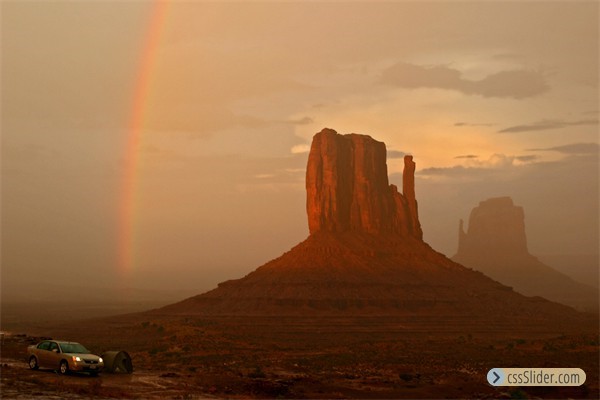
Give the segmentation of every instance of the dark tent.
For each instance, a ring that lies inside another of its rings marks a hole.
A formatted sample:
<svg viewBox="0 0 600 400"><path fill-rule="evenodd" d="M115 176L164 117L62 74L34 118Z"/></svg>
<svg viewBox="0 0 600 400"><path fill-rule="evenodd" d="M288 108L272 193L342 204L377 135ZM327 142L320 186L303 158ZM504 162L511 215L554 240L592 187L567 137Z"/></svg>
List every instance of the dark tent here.
<svg viewBox="0 0 600 400"><path fill-rule="evenodd" d="M108 351L101 355L104 361L104 372L115 373L126 373L131 374L133 371L133 367L132 363L131 358L127 352L123 351Z"/></svg>

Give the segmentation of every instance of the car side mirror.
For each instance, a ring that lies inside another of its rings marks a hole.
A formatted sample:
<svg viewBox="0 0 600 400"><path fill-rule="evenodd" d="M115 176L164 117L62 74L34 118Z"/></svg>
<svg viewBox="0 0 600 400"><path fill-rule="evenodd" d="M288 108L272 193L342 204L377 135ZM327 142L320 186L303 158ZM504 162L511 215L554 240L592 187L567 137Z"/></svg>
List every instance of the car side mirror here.
<svg viewBox="0 0 600 400"><path fill-rule="evenodd" d="M58 353L58 349L52 349L52 352L57 353Z"/></svg>

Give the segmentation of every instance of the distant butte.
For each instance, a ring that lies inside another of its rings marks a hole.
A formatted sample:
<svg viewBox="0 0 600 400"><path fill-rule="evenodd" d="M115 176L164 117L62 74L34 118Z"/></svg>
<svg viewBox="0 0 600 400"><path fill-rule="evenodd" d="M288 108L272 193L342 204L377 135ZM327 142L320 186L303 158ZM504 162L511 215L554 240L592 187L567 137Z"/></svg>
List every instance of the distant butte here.
<svg viewBox="0 0 600 400"><path fill-rule="evenodd" d="M415 193L415 164L411 156L405 157L402 194L388 182L385 144L365 135L341 135L331 129L324 129L313 137L306 174L308 224L310 233L307 239L279 257L269 262L242 278L221 283L216 289L157 310L160 314L232 316L280 316L284 315L307 316L332 315L365 316L453 316L503 319L525 318L529 320L556 318L579 318L572 309L540 298L527 298L476 271L463 267L435 251L423 241Z"/></svg>
<svg viewBox="0 0 600 400"><path fill-rule="evenodd" d="M504 284L511 286L518 292L530 296L539 296L587 311L598 311L598 289L576 282L566 275L542 263L528 251L525 229L525 214L523 208L515 205L510 197L499 197L482 201L471 211L467 233L465 232L463 221L459 222L459 240L457 253L452 259L457 262L480 271Z"/></svg>

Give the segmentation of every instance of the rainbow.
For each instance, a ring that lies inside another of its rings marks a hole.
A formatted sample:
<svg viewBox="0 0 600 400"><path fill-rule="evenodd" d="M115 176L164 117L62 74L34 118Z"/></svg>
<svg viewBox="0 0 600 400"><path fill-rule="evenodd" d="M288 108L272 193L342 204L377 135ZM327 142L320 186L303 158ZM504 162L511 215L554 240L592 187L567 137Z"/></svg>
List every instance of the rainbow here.
<svg viewBox="0 0 600 400"><path fill-rule="evenodd" d="M118 237L117 264L119 272L123 275L130 275L134 265L135 213L134 207L140 144L144 120L144 114L150 90L152 74L155 66L156 56L165 22L169 0L156 0L152 3L152 7L146 33L144 37L137 72L137 78L134 84L131 112L127 127L127 140L126 144L124 172L121 185L118 225Z"/></svg>

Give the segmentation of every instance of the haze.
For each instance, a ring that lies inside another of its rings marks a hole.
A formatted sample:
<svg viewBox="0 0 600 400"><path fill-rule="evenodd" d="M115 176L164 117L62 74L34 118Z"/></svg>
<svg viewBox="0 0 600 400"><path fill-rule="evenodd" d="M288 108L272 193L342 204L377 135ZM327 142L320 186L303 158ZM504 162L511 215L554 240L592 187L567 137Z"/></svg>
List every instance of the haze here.
<svg viewBox="0 0 600 400"><path fill-rule="evenodd" d="M306 162L311 136L326 126L342 133L366 133L387 144L390 181L401 186L402 155L412 154L417 164L416 189L425 242L451 257L456 250L459 217L466 220L471 209L487 197L508 196L525 209L529 250L534 255L598 256L598 2L420 2L234 3L173 1L165 4L163 19L152 49L147 48L156 11L153 2L31 2L3 1L1 5L2 71L2 297L41 290L49 285L69 287L129 287L199 293L215 287L218 282L243 276L308 236L304 184ZM119 260L123 178L133 155L128 145L136 103L141 109L132 196L131 263L124 272ZM146 82L141 100L135 96L143 72Z"/></svg>

